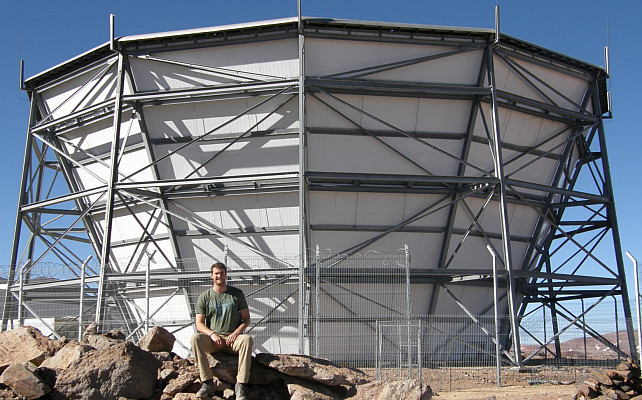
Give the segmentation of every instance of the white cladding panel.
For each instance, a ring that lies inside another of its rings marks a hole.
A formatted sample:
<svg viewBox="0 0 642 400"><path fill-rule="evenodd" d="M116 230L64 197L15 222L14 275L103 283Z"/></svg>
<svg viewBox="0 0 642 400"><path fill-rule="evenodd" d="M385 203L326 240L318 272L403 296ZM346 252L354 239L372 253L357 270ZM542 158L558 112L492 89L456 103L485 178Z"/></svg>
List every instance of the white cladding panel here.
<svg viewBox="0 0 642 400"><path fill-rule="evenodd" d="M56 84L50 86L38 92L41 96L47 108L47 112L51 113L53 118L59 118L92 105L103 102L114 97L116 85L116 74L117 70L115 60L111 59L109 62L101 63Z"/></svg>
<svg viewBox="0 0 642 400"><path fill-rule="evenodd" d="M461 303L465 304L468 310L474 315L480 315L484 314L489 315L493 315L493 291L482 287L462 285L450 285L449 289L452 293ZM451 296L446 293L440 288L440 293L437 302L438 315L467 315L455 301ZM500 315L504 313L504 309L500 307ZM501 307L506 302L500 302Z"/></svg>
<svg viewBox="0 0 642 400"><path fill-rule="evenodd" d="M437 268L443 237L441 233L414 233L394 232L386 235L359 250L358 254L363 254L369 251L374 251L382 253L392 253L404 248L407 243L410 251L411 260L411 268ZM312 230L310 242L318 246L323 250L328 249L335 253L344 253L349 249L362 244L380 235L383 232L317 231Z"/></svg>
<svg viewBox="0 0 642 400"><path fill-rule="evenodd" d="M276 81L298 77L298 41L294 39L218 46L166 52L151 53L152 58L138 57L132 58L131 63L138 91L159 91L245 83L258 80L269 80Z"/></svg>
<svg viewBox="0 0 642 400"><path fill-rule="evenodd" d="M392 227L401 224L425 210L432 211L426 217L418 219L407 226L424 227L441 227L446 223L448 214L447 208L438 209L442 196L431 195L411 194L400 195L396 194L362 192L354 193L319 191L310 194L310 207L312 211L310 217L312 225L323 224L366 226L373 226L380 225Z"/></svg>
<svg viewBox="0 0 642 400"><path fill-rule="evenodd" d="M250 97L233 99L153 106L144 107L143 112L149 133L151 139L167 139L183 137L197 137L207 134L208 139L230 136L239 136L244 133L252 133L264 131L285 130L289 129L294 130L298 129L298 121L297 100L292 96L281 95L272 98L264 97Z"/></svg>
<svg viewBox="0 0 642 400"><path fill-rule="evenodd" d="M460 163L457 159L462 147L461 141L428 139L416 140L401 138L382 137L380 141L368 136L348 136L315 134L309 136L309 148L308 155L309 169L313 171L344 172L382 174L421 175L427 173L444 176L456 174ZM443 152L449 153L452 157L444 156ZM435 150L433 146L437 147L444 152Z"/></svg>
<svg viewBox="0 0 642 400"><path fill-rule="evenodd" d="M471 101L455 100L439 100L423 98L386 97L376 96L340 95L327 96L319 94L308 96L306 112L307 123L308 127L329 128L344 128L353 129L361 127L367 130L378 131L384 130L411 133L418 132L451 133L461 134L466 132L471 106Z"/></svg>
<svg viewBox="0 0 642 400"><path fill-rule="evenodd" d="M379 43L372 41L352 41L311 38L305 40L306 52L306 74L310 76L319 77L338 74L342 76L364 79L377 79L414 82L476 84L482 54L481 50L438 58L434 60L421 60L433 56L444 55L459 49L455 47L441 46L417 45L398 43ZM355 71L378 66L383 66L382 72L378 72L378 68L368 71ZM391 67L396 63L400 63L413 61L410 65Z"/></svg>
<svg viewBox="0 0 642 400"><path fill-rule="evenodd" d="M253 228L259 231L263 231L278 227L298 227L299 222L298 209L298 198L296 193L275 193L259 195L253 194L229 196L217 196L187 199L174 199L170 205L170 211L180 213L179 209L172 204L177 204L192 211L200 221L204 221L221 229L234 231L245 228ZM197 230L200 226L172 216L174 228L178 230Z"/></svg>
<svg viewBox="0 0 642 400"><path fill-rule="evenodd" d="M155 152L157 157L168 156L157 165L162 179L168 179L209 176L229 176L257 174L298 172L298 136L267 136L240 140L235 143L230 140L224 140L213 142L199 142L190 145L189 151L179 150L180 144L156 146ZM214 155L217 157L211 160Z"/></svg>
<svg viewBox="0 0 642 400"><path fill-rule="evenodd" d="M578 109L587 91L589 82L570 74L565 74L561 72L522 60L511 59L512 69L502 57L495 55L494 60L497 89L545 103L552 104L574 111Z"/></svg>
<svg viewBox="0 0 642 400"><path fill-rule="evenodd" d="M110 153L111 145L113 138L113 119L111 116L91 123L77 127L64 133L61 140L65 143L65 148L68 154L77 159L84 159L88 158L87 153L96 156L108 156ZM131 113L123 113L124 121L128 121L127 124L121 124L121 129L125 128L129 131ZM141 131L137 126L133 130L134 137ZM132 140L136 143L140 142L140 135Z"/></svg>
<svg viewBox="0 0 642 400"><path fill-rule="evenodd" d="M197 260L202 269L207 269L212 262L223 261L223 252L227 244L230 254L249 254L247 247L228 239L222 238L216 235L198 235L200 236L185 237L181 236L177 237L178 246L181 258ZM272 254L277 256L285 254L292 254L297 252L299 240L297 231L289 234L272 235L268 233L245 234L235 235L235 238L268 254ZM245 260L242 264L237 264L236 259L232 259L227 262L230 269L250 269ZM267 259L262 262L258 262L251 266L266 268L274 263Z"/></svg>

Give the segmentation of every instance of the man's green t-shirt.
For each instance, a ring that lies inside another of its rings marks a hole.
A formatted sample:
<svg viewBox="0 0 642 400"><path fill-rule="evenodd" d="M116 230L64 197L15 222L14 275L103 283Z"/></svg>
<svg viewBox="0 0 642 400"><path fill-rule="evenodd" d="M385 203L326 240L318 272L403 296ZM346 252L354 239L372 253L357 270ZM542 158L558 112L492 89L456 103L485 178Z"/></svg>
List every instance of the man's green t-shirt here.
<svg viewBox="0 0 642 400"><path fill-rule="evenodd" d="M201 294L198 299L196 306L196 314L205 314L205 324L215 333L224 335L231 334L242 322L240 311L248 308L245 297L242 291L234 287L228 286L226 292L222 293L217 293L211 288Z"/></svg>

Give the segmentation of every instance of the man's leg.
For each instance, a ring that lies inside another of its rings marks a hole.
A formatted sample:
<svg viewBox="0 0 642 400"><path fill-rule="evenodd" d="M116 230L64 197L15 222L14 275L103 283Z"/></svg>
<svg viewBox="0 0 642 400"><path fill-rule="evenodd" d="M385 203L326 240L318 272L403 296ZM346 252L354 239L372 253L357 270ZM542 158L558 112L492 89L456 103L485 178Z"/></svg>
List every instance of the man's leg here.
<svg viewBox="0 0 642 400"><path fill-rule="evenodd" d="M239 335L231 346L233 351L238 354L238 362L237 383L246 384L249 382L250 374L253 340L251 336L246 334Z"/></svg>
<svg viewBox="0 0 642 400"><path fill-rule="evenodd" d="M195 362L199 369L201 382L213 379L213 375L207 359L207 354L217 351L211 339L207 334L197 333L191 337L191 345L195 360Z"/></svg>

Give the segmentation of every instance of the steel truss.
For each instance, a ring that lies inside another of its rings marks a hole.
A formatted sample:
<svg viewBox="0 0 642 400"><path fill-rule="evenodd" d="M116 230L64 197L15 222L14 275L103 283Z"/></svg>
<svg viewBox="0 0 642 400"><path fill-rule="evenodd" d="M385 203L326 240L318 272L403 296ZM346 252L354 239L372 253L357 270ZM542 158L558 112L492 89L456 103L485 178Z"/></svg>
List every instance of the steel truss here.
<svg viewBox="0 0 642 400"><path fill-rule="evenodd" d="M216 35L194 33L188 41L172 38L119 40L114 53L100 47L93 59L59 73L55 78L46 75L27 83L31 108L6 298L3 309L2 330L15 321L23 292L36 297L40 290L55 288L57 301L72 301L66 287L77 286L81 277L88 304L78 318L101 322L108 307L116 307L125 321L136 321L141 312L125 300L146 286L153 291L169 291L193 304L184 284L204 279L203 274L182 266L178 238L214 234L272 261L277 267L247 273L246 279L266 279L271 282L298 281L298 326L302 353L305 322L310 313L305 297L311 281L307 269L315 263L308 253L314 232L369 232L369 238L336 253L352 256L395 232L425 232L443 235L437 268L413 264L409 274L412 284L432 284L428 313L436 314L438 300L444 293L458 301L450 288L463 284L492 285L491 269L467 269L455 264L455 256L467 240L480 240L496 249L502 269L499 275L511 321L501 327L511 343L502 343L504 349L514 348L512 362L520 366L535 354L520 354L519 319L545 307L553 323L553 336L538 349L550 352L549 343L555 343L554 357L562 357L558 338L568 327L577 326L616 351L635 354L630 307L615 211L603 123L605 71L508 37L496 43L491 32L377 26L340 21L305 19L234 30ZM224 229L179 203L182 198L291 192L298 194L300 225L271 228L275 232L298 232L300 260L297 266L238 238L254 228ZM305 123L309 101L319 102L352 128L323 129L324 134L370 138L422 172L414 175L343 173L311 170L308 165L308 137L322 133ZM313 224L310 217L310 196L321 191L438 195L437 199L407 219L392 225ZM291 38L299 41L299 79L289 79L173 60L153 52ZM385 43L419 43L442 47L444 52L321 76L306 76L304 55L306 38L373 41ZM346 100L344 95L364 95L391 98L423 98L467 101L470 105L467 130L456 133L407 131ZM260 136L299 137L299 171L218 177L207 175L203 170L239 140ZM165 139L151 138L145 119L149 106L254 97L261 100L199 136ZM402 83L373 78L373 74L433 63L472 51L482 51L476 84ZM131 63L136 60L183 67L214 74L228 80L229 84L152 92L138 90ZM618 349L565 304L580 299L593 301L591 308L610 296L620 297L627 324L629 349ZM509 110L560 123L564 127L555 135L530 146L502 141L499 110ZM223 138L230 142L185 176L161 180L158 167L178 151ZM116 263L111 251L126 244L110 240L115 211L133 215L143 233L135 243L137 250L129 261ZM39 91L88 70L87 81L67 101L76 105L66 116L53 117L57 111L48 109ZM403 138L458 164L458 175L442 176L434 173L391 144L390 138ZM91 154L64 137L64 133L93 122L111 123L112 139L102 154ZM523 66L526 61L587 81L589 89L578 104ZM296 129L256 132L256 127L287 105L298 101L300 126ZM508 204L527 206L539 216L532 236L511 235ZM540 95L538 100L499 90L494 82L497 62ZM555 160L558 166L550 186L513 178L521 170L537 167L538 160ZM67 267L58 281L30 280L30 270L40 263L53 259ZM212 135L260 107L271 109L251 128L238 134ZM126 154L143 148L152 162L125 173L119 166ZM488 146L493 169L478 166L470 155L473 143ZM480 222L490 207L499 207L500 232L486 232ZM446 225L425 229L412 224L441 211L447 211ZM172 269L146 276L143 270L153 252ZM84 107L89 92L111 84L113 97ZM100 184L87 190L78 186L77 170L93 176ZM462 142L457 154L431 143L431 139ZM517 262L511 255L515 242L528 246L527 256ZM87 255L96 256L100 268L84 278ZM124 128L135 121L141 128L141 140L133 140ZM154 154L154 145L170 142L178 147L163 155ZM87 166L92 162L110 170L108 181ZM175 257L166 254L156 241L169 238ZM454 226L459 212L471 221L466 230ZM595 250L605 245L611 249L610 260L601 260ZM160 223L168 227L169 235L158 236L151 225ZM474 136L475 122L481 118L486 137ZM195 229L174 229L175 221L187 221ZM353 116L376 123L378 129L368 128ZM190 324L191 314L175 324L176 328ZM141 325L127 327L131 336L140 331ZM561 106L553 95L574 105ZM481 200L481 208L473 205L472 200ZM145 172L152 179L137 179Z"/></svg>

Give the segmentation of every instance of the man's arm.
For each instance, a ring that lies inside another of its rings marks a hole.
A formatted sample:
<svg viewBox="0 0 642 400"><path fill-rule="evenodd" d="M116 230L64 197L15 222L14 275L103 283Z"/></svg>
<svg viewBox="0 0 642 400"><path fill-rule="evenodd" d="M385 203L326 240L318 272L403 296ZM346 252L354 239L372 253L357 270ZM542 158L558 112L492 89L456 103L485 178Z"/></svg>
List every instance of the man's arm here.
<svg viewBox="0 0 642 400"><path fill-rule="evenodd" d="M207 327L205 323L205 314L196 314L195 322L196 324L196 328L199 333L207 334L216 346L223 346L223 339L217 334Z"/></svg>
<svg viewBox="0 0 642 400"><path fill-rule="evenodd" d="M228 346L232 344L240 334L242 334L245 330L250 324L250 315L249 308L245 308L247 309L240 310L239 314L240 313L242 320L241 324L227 337L226 342Z"/></svg>

